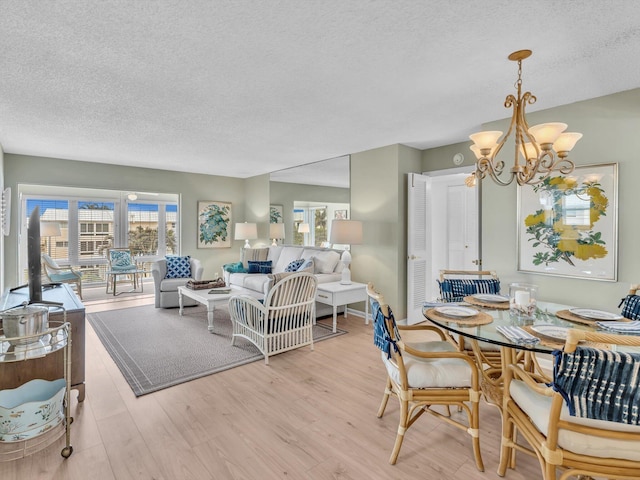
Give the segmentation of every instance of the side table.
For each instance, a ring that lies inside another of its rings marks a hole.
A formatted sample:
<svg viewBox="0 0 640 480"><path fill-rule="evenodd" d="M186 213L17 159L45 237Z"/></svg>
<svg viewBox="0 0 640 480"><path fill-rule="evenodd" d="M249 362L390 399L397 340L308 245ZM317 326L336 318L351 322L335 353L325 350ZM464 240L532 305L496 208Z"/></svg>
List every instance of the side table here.
<svg viewBox="0 0 640 480"><path fill-rule="evenodd" d="M344 316L347 317L347 305L351 303L361 302L365 302L365 324L369 324L368 301L368 297L366 289L366 284L354 282L346 285L339 282L330 282L326 283L318 284L316 294L316 301L333 307L333 331L335 334L337 327L337 307L344 305Z"/></svg>

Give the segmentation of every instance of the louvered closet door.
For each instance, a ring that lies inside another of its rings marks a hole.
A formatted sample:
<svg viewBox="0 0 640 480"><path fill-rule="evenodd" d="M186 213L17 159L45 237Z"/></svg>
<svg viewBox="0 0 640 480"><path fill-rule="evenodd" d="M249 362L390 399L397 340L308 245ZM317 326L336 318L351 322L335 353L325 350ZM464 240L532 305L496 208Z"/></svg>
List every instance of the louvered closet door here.
<svg viewBox="0 0 640 480"><path fill-rule="evenodd" d="M431 284L428 280L432 277L431 260L431 229L429 224L430 208L430 203L427 195L430 178L426 176L410 173L408 177L408 215L407 250L408 254L407 261L407 321L409 325L423 321L422 308L423 301L433 295L427 291Z"/></svg>

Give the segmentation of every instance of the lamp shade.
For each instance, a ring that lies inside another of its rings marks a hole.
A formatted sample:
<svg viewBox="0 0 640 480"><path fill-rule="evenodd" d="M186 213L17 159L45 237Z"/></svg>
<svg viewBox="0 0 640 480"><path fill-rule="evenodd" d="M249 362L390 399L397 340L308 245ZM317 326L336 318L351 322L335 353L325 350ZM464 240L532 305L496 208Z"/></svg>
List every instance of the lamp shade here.
<svg viewBox="0 0 640 480"><path fill-rule="evenodd" d="M352 220L338 219L332 221L330 239L331 243L345 245L357 245L362 243L363 238L362 225L362 221Z"/></svg>
<svg viewBox="0 0 640 480"><path fill-rule="evenodd" d="M235 240L242 240L257 239L257 223L249 223L245 222L243 223L236 223L235 228Z"/></svg>
<svg viewBox="0 0 640 480"><path fill-rule="evenodd" d="M284 223L270 223L269 226L269 237L273 239L284 239L285 237L285 228Z"/></svg>
<svg viewBox="0 0 640 480"><path fill-rule="evenodd" d="M60 223L56 222L50 222L41 222L41 230L40 235L44 237L57 237L61 236L61 228Z"/></svg>
<svg viewBox="0 0 640 480"><path fill-rule="evenodd" d="M310 233L310 225L307 223L300 223L298 227L298 232L301 233Z"/></svg>

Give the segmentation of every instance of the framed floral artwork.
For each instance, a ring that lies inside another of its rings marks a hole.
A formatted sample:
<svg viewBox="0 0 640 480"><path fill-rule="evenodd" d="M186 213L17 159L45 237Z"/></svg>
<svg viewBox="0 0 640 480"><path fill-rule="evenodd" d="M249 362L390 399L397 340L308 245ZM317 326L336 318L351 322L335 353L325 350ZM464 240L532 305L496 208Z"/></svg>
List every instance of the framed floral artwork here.
<svg viewBox="0 0 640 480"><path fill-rule="evenodd" d="M617 281L617 163L584 166L577 166L571 174L554 174L535 186L518 186L518 270L523 272L606 281Z"/></svg>
<svg viewBox="0 0 640 480"><path fill-rule="evenodd" d="M283 206L281 205L270 205L270 223L282 223L283 221Z"/></svg>
<svg viewBox="0 0 640 480"><path fill-rule="evenodd" d="M347 219L347 210L335 210L334 213L334 219Z"/></svg>
<svg viewBox="0 0 640 480"><path fill-rule="evenodd" d="M231 203L214 201L198 201L198 237L197 248L231 248Z"/></svg>

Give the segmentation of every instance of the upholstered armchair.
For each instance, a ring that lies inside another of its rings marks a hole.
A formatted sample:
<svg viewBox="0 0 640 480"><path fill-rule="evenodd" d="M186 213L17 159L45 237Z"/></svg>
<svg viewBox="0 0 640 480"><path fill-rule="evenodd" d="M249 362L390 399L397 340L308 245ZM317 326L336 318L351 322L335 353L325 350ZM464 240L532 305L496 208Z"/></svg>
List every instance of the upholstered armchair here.
<svg viewBox="0 0 640 480"><path fill-rule="evenodd" d="M189 280L201 280L203 276L204 268L199 260L186 256L188 257L167 257L153 262L151 266L151 271L154 282L155 302L155 308L173 308L179 306L178 289L179 286L185 286ZM198 303L191 299L184 297L184 306L193 306ZM169 260L169 269L167 264Z"/></svg>

